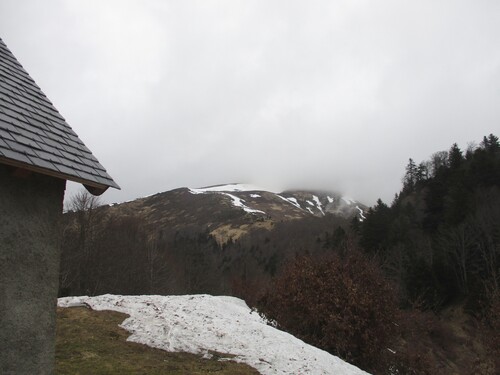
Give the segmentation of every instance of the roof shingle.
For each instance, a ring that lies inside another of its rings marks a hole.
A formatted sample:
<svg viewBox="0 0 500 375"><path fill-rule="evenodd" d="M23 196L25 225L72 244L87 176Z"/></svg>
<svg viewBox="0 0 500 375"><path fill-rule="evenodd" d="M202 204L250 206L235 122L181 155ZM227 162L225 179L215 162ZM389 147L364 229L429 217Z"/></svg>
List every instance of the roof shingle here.
<svg viewBox="0 0 500 375"><path fill-rule="evenodd" d="M0 37L0 163L9 164L66 179L82 183L94 194L99 194L103 192L109 187L120 188L83 143L17 60Z"/></svg>

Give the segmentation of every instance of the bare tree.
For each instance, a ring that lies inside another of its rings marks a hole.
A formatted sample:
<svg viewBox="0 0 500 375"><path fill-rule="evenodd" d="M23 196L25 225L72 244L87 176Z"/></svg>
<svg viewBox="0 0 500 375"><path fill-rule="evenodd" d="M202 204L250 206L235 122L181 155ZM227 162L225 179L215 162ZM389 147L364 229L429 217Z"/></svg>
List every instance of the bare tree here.
<svg viewBox="0 0 500 375"><path fill-rule="evenodd" d="M168 275L166 257L162 256L161 247L161 241L159 240L157 235L153 235L148 238L146 245L147 261L147 272L148 276L149 286L150 293L157 293L159 287L161 289L168 280L167 273Z"/></svg>
<svg viewBox="0 0 500 375"><path fill-rule="evenodd" d="M99 198L90 194L85 190L81 190L70 199L68 206L68 213L71 218L64 230L63 241L63 250L60 276L61 288L68 287L76 288L79 293L83 293L94 294L98 285L98 273L96 269L95 245L97 240L99 229L99 225L102 221L97 209L101 204Z"/></svg>
<svg viewBox="0 0 500 375"><path fill-rule="evenodd" d="M469 286L469 276L472 259L477 240L474 230L468 221L467 221L454 227L451 227L444 231L440 239L441 245L446 251L449 257L459 285L463 292L467 295Z"/></svg>
<svg viewBox="0 0 500 375"><path fill-rule="evenodd" d="M484 275L488 285L486 285L492 295L498 295L500 292L500 230L499 226L500 218L500 190L494 187L493 189L481 190L476 194L477 208L476 212L472 218L478 236L478 240L477 244L478 252L484 265Z"/></svg>
<svg viewBox="0 0 500 375"><path fill-rule="evenodd" d="M446 151L440 151L433 154L432 154L430 162L429 171L430 176L432 177L436 176L437 173L440 168L448 166L448 152Z"/></svg>

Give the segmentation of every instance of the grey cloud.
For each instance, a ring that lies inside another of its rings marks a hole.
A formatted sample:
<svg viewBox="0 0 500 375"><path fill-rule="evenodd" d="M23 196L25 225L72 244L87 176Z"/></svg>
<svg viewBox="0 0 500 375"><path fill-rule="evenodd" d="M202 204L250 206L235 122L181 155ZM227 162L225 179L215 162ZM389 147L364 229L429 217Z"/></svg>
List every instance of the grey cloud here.
<svg viewBox="0 0 500 375"><path fill-rule="evenodd" d="M457 142L462 146L498 129L500 89L500 5L495 1L341 1L124 1L24 1L4 0L0 6L0 35L77 132L124 190L107 192L103 198L108 201L121 201L186 185L192 187L238 181L283 187L316 187L340 190L371 205L379 196L388 202L399 189L404 167L409 157L420 160Z"/></svg>

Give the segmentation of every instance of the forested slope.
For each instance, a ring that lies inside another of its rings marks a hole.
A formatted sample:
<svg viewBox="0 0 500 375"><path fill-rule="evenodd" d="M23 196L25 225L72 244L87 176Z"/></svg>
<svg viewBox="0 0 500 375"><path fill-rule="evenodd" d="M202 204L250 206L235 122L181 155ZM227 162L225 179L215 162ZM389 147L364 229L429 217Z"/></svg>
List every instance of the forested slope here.
<svg viewBox="0 0 500 375"><path fill-rule="evenodd" d="M456 301L465 301L467 307L473 312L478 311L499 292L500 240L500 145L496 136L492 135L484 138L479 147L470 147L465 153L455 144L446 152L435 153L430 159L417 165L410 159L403 181L403 187L390 206L379 200L376 205L367 212L365 221L359 225L360 243L367 253L378 255L387 274L401 286L407 304L418 303L436 311Z"/></svg>

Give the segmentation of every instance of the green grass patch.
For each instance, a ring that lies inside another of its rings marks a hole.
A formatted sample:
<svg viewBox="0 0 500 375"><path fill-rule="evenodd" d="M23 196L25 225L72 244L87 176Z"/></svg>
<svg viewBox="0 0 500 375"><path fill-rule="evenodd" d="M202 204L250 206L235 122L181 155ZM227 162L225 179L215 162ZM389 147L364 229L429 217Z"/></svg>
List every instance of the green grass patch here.
<svg viewBox="0 0 500 375"><path fill-rule="evenodd" d="M239 375L258 374L256 370L247 365L228 361L218 361L218 356L214 355L213 359L204 359L199 356L187 353L172 353L131 342L125 341L130 333L118 326L128 315L112 311L94 311L89 309L77 307L78 308L57 308L56 366L56 374L80 375L129 374L223 374Z"/></svg>

